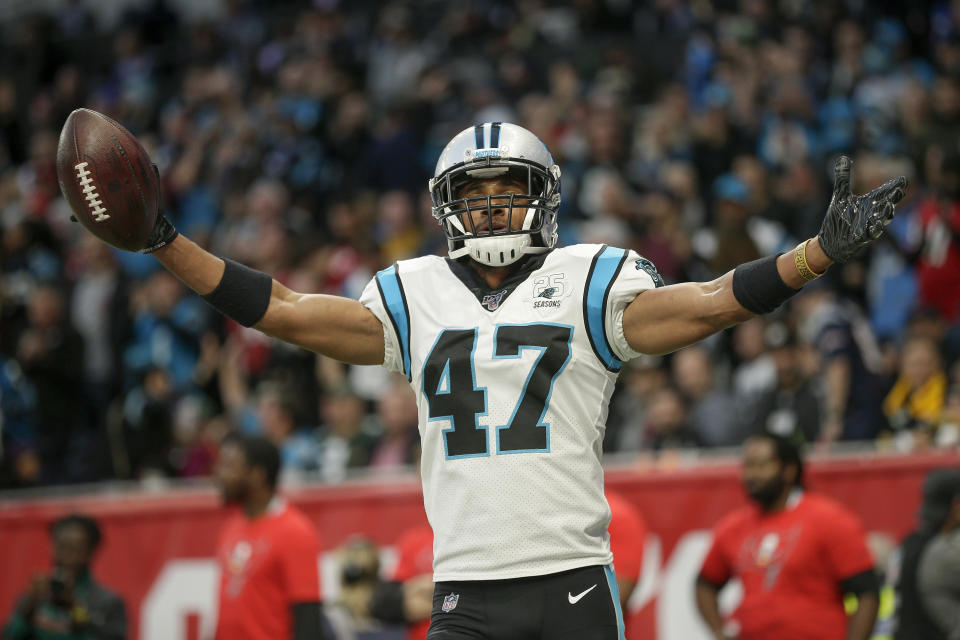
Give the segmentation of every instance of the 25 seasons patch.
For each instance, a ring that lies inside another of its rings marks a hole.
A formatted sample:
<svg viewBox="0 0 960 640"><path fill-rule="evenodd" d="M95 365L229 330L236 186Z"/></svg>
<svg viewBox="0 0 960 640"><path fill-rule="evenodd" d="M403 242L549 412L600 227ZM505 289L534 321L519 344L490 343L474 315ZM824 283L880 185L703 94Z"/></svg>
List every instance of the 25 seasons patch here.
<svg viewBox="0 0 960 640"><path fill-rule="evenodd" d="M561 273L556 273L538 277L533 280L533 300L532 305L534 309L555 309L561 307L562 299L569 293L565 283L565 274Z"/></svg>

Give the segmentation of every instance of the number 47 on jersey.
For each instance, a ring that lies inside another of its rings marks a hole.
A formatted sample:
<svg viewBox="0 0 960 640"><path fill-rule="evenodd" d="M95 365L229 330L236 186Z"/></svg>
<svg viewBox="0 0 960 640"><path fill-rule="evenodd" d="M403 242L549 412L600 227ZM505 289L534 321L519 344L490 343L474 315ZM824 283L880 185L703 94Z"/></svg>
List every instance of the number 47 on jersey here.
<svg viewBox="0 0 960 640"><path fill-rule="evenodd" d="M440 333L423 366L422 391L428 402L430 420L448 420L452 425L442 431L447 459L489 456L487 427L478 424L478 418L487 414L488 400L486 387L477 387L475 370L485 348L478 353L478 328L468 329L447 329ZM507 424L496 427L497 454L537 452L550 452L550 425L543 421L550 399L554 382L569 360L573 326L538 322L537 324L500 324L494 329L491 359L520 359L524 350L536 350L539 354L528 374L518 401Z"/></svg>

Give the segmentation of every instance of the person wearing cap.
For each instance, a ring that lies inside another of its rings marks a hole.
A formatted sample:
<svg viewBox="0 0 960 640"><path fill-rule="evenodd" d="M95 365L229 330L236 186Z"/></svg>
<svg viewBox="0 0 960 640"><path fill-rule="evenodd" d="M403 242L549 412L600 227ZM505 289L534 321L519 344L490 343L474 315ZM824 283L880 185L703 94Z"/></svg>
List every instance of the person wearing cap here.
<svg viewBox="0 0 960 640"><path fill-rule="evenodd" d="M918 638L929 640L943 640L947 637L940 629L923 604L918 582L918 570L925 551L947 522L955 492L951 492L951 483L960 483L960 471L952 469L938 469L930 472L924 482L922 503L918 513L918 528L906 537L900 547L898 556L899 568L892 571L898 575L895 587L898 606L896 624L893 636L894 640L914 640Z"/></svg>
<svg viewBox="0 0 960 640"><path fill-rule="evenodd" d="M930 488L929 501L925 500L928 516L936 522L941 522L938 533L933 537L921 556L917 576L917 585L922 605L935 624L948 640L960 640L960 470L952 469L939 474Z"/></svg>
<svg viewBox="0 0 960 640"><path fill-rule="evenodd" d="M746 184L734 174L724 174L717 178L712 186L713 202L713 218L712 231L715 241L715 250L708 260L709 267L720 274L739 263L757 259L761 254L748 228L750 192Z"/></svg>

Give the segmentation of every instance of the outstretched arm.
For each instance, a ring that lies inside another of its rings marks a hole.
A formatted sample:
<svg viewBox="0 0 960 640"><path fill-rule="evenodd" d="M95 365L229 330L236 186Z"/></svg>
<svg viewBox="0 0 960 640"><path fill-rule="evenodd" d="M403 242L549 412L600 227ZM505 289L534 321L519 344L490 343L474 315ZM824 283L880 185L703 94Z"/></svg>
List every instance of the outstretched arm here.
<svg viewBox="0 0 960 640"><path fill-rule="evenodd" d="M680 283L644 291L625 309L623 317L623 328L626 339L633 349L641 353L654 354L668 353L697 342L719 331L749 319L755 314L742 306L735 296L733 286L734 270L718 278L706 283ZM806 281L800 274L794 262L798 248L776 258L776 270L784 284L795 290L800 289ZM806 259L811 270L822 274L832 262L820 248L817 239L811 239L806 247Z"/></svg>
<svg viewBox="0 0 960 640"><path fill-rule="evenodd" d="M791 251L776 258L767 258L743 265L713 281L705 283L683 283L641 292L625 309L622 322L625 339L635 351L651 354L667 353L694 343L716 332L748 319L757 313L768 312L783 302L806 282L822 274L834 262L845 262L858 250L880 236L893 217L895 204L903 197L907 182L904 177L895 178L867 194L856 196L850 190L850 171L852 162L844 155L836 164L833 196L819 234Z"/></svg>
<svg viewBox="0 0 960 640"><path fill-rule="evenodd" d="M351 364L381 364L384 358L384 341L382 325L375 315L359 302L352 299L329 295L296 293L274 279L266 312L253 327L280 339ZM172 240L153 251L153 255L173 274L198 294L207 295L216 289L224 275L225 262L181 235L176 235Z"/></svg>

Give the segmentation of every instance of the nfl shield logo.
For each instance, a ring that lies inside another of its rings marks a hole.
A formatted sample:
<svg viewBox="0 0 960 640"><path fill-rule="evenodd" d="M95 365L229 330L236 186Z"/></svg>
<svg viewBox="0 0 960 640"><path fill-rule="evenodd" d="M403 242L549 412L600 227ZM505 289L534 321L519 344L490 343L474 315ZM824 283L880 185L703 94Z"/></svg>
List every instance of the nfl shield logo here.
<svg viewBox="0 0 960 640"><path fill-rule="evenodd" d="M444 596L444 598L442 606L442 610L444 613L449 612L456 608L459 598L459 594L455 594L451 593L450 595Z"/></svg>
<svg viewBox="0 0 960 640"><path fill-rule="evenodd" d="M496 310L499 306L506 292L502 290L492 294L485 295L480 303L490 311Z"/></svg>

